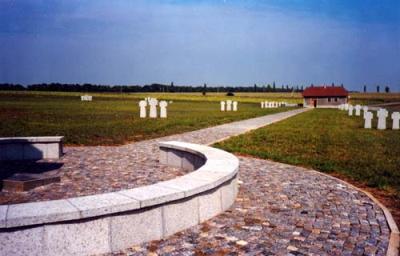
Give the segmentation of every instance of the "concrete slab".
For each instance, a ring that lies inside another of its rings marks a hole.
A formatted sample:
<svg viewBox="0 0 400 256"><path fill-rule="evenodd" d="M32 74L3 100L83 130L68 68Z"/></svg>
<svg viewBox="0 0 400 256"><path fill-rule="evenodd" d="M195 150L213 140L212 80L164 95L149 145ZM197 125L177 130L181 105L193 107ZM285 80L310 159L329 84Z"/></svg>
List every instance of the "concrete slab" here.
<svg viewBox="0 0 400 256"><path fill-rule="evenodd" d="M87 218L85 217L99 216L119 212L121 212L138 209L140 208L140 203L139 201L123 195L118 193L104 193L106 194L101 194L89 196L78 197L66 199L79 210L82 217Z"/></svg>
<svg viewBox="0 0 400 256"><path fill-rule="evenodd" d="M173 234L177 232L198 224L199 222L199 211L198 198L194 197L189 200L181 201L163 206L163 212L164 232L163 236L166 237Z"/></svg>
<svg viewBox="0 0 400 256"><path fill-rule="evenodd" d="M58 144L54 143L52 144L47 144L47 151L46 158L51 159L57 159L61 157L62 155L62 148L61 144Z"/></svg>
<svg viewBox="0 0 400 256"><path fill-rule="evenodd" d="M21 226L38 224L61 221L76 219L80 219L80 214L78 210L66 200L53 200L51 201L35 202L31 203L17 204L11 205L9 206L6 224L7 227L16 227Z"/></svg>
<svg viewBox="0 0 400 256"><path fill-rule="evenodd" d="M45 225L45 237L44 239L45 243L45 255L69 256L72 255L93 255L106 253L110 251L110 244L109 233L110 221L109 216L105 218L103 218L75 223L66 223L55 225Z"/></svg>
<svg viewBox="0 0 400 256"><path fill-rule="evenodd" d="M0 205L0 228L2 228L6 227L6 218L8 209L8 205Z"/></svg>
<svg viewBox="0 0 400 256"><path fill-rule="evenodd" d="M23 159L23 145L21 144L6 144L5 147L5 155L6 155L4 160L18 160ZM2 150L4 150L3 148Z"/></svg>
<svg viewBox="0 0 400 256"><path fill-rule="evenodd" d="M45 158L47 154L47 145L45 144L34 143L32 144L23 144L23 159L30 160L37 160Z"/></svg>
<svg viewBox="0 0 400 256"><path fill-rule="evenodd" d="M146 211L142 211L121 215L111 217L111 236L111 249L114 251L121 250L140 243L151 240L158 240L162 238L163 231L162 216L161 208L155 208Z"/></svg>
<svg viewBox="0 0 400 256"><path fill-rule="evenodd" d="M157 183L158 186L174 189L180 190L184 191L185 197L188 197L205 191L214 188L214 187L213 183L209 180L205 180L197 179L193 177L189 176L188 178L185 174L185 176L179 177L172 180Z"/></svg>
<svg viewBox="0 0 400 256"><path fill-rule="evenodd" d="M169 166L178 167L182 167L182 160L183 154L182 152L177 150L169 149L167 155L167 162Z"/></svg>
<svg viewBox="0 0 400 256"><path fill-rule="evenodd" d="M160 147L159 152L159 162L163 164L167 164L168 162L168 148Z"/></svg>
<svg viewBox="0 0 400 256"><path fill-rule="evenodd" d="M179 189L169 188L160 186L158 184L152 185L121 191L117 193L127 196L136 200L140 201L140 207L142 208L156 205L171 201L177 200L183 198L185 195L183 190Z"/></svg>
<svg viewBox="0 0 400 256"><path fill-rule="evenodd" d="M0 255L9 256L27 256L25 255L34 256L41 256L45 255L44 252L43 240L44 238L44 227L34 227L32 228L13 231L4 231L0 232Z"/></svg>
<svg viewBox="0 0 400 256"><path fill-rule="evenodd" d="M236 178L232 180L227 184L221 187L221 200L222 210L224 211L230 208L234 202L236 198L238 191L237 182L237 178Z"/></svg>
<svg viewBox="0 0 400 256"><path fill-rule="evenodd" d="M209 193L203 194L198 196L199 202L199 214L200 222L202 222L211 218L222 212L221 195L221 191L222 190L218 189Z"/></svg>

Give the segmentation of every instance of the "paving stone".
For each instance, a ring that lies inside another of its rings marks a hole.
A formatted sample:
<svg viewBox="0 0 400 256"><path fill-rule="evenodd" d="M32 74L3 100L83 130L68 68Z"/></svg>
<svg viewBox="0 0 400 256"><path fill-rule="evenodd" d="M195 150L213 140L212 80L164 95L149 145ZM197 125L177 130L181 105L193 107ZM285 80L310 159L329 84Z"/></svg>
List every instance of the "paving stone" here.
<svg viewBox="0 0 400 256"><path fill-rule="evenodd" d="M234 205L223 213L203 223L168 237L159 242L156 253L163 254L162 248L166 247L173 252L169 255L191 255L195 254L204 255L210 253L226 255L374 255L385 255L389 239L389 231L386 223L378 220L385 220L382 210L362 193L351 188L344 184L338 187L338 181L334 179L303 168L252 158L240 157L240 167L239 178L242 182ZM136 255L147 255L151 243L144 243L140 245L141 250ZM371 227L369 233L362 234L360 223L368 223ZM133 250L127 249L113 255L130 255ZM237 246L236 241L246 241L246 246ZM354 200L368 202L368 204L354 204ZM332 203L326 205L326 199L329 194ZM378 229L373 229L371 223L380 225ZM372 210L374 214L366 215L367 209ZM297 208L295 203L300 203L303 207ZM318 211L323 213L320 217L316 218ZM315 222L319 226L324 228L314 228ZM305 230L304 226L310 226L310 230ZM188 242L193 246L187 247Z"/></svg>
<svg viewBox="0 0 400 256"><path fill-rule="evenodd" d="M113 253L117 255L263 255L359 255L368 254L385 255L388 246L390 233L383 211L364 194L334 179L303 168L254 158L240 157L240 166L239 177L240 188L233 206L225 205L226 211L211 219L158 241L129 245L127 249ZM0 203L36 201L64 198L130 189L170 179L188 173L179 168L166 167L158 162L158 143L162 141L173 140L204 144L209 144L221 139L260 127L297 113L292 111L263 117L246 120L153 140L139 142L117 147L70 147L65 149L66 153L61 160L64 164L61 171L62 177L61 183L48 185L20 195L0 193ZM193 204L193 223L167 223L168 234L197 222L199 205L194 201L187 204ZM164 212L169 216L178 216L183 213L174 205ZM129 226L124 235L129 242ZM202 205L208 200L205 196ZM116 247L125 247L128 243Z"/></svg>

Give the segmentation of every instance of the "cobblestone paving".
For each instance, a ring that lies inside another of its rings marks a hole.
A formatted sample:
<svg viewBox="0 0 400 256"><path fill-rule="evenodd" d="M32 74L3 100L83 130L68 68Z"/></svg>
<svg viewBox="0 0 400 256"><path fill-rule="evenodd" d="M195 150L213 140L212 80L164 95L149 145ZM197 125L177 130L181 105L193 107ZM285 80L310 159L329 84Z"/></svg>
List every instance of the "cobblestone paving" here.
<svg viewBox="0 0 400 256"><path fill-rule="evenodd" d="M95 147L68 147L64 149L65 154L58 162L64 165L57 171L61 176L61 182L51 184L33 189L27 192L0 192L0 204L19 203L59 199L122 190L147 185L166 180L185 174L181 169L164 166L158 163L158 141L176 140L204 144L209 144L230 136L236 135L283 119L305 111L305 109L298 109L291 111L235 122L194 131L151 140L138 142L116 147L97 146Z"/></svg>
<svg viewBox="0 0 400 256"><path fill-rule="evenodd" d="M365 195L332 178L303 168L252 158L240 157L240 190L235 204L227 211L201 224L174 235L164 240L135 245L126 250L112 255L385 255L388 246L389 229L381 209ZM12 194L0 193L0 198L4 204L7 198L13 202L34 201L61 198L112 191L153 183L184 174L182 170L158 165L158 149L157 145L158 141L178 140L195 143L210 144L227 137L239 134L286 118L307 110L301 109L232 123L187 133L115 147L74 147L66 148L66 154L61 160L65 165L61 168L62 180L61 184L53 184L25 193L15 199Z"/></svg>
<svg viewBox="0 0 400 256"><path fill-rule="evenodd" d="M388 241L390 232L382 210L365 195L334 179L306 169L259 159L240 157L241 166L239 176L241 183L237 199L231 209L201 224L163 240L138 245L112 255L385 255L388 245Z"/></svg>

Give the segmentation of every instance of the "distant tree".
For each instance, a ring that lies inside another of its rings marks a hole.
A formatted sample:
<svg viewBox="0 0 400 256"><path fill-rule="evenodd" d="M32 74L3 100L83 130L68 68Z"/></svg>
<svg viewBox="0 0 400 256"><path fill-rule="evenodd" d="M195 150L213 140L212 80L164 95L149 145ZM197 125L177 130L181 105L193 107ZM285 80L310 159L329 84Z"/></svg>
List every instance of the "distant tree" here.
<svg viewBox="0 0 400 256"><path fill-rule="evenodd" d="M0 84L0 90L12 90L17 91L26 90L26 88L19 84L10 84L6 83L4 84Z"/></svg>
<svg viewBox="0 0 400 256"><path fill-rule="evenodd" d="M336 85L332 82L331 86L334 87Z"/></svg>
<svg viewBox="0 0 400 256"><path fill-rule="evenodd" d="M381 92L380 91L380 87L381 86L377 85L377 93Z"/></svg>
<svg viewBox="0 0 400 256"><path fill-rule="evenodd" d="M207 91L207 85L208 84L204 83L203 88L202 95L205 96Z"/></svg>
<svg viewBox="0 0 400 256"><path fill-rule="evenodd" d="M363 92L366 93L367 91L367 87L368 86L364 85Z"/></svg>
<svg viewBox="0 0 400 256"><path fill-rule="evenodd" d="M267 84L267 90L266 88L267 92L271 92L271 85L269 84Z"/></svg>
<svg viewBox="0 0 400 256"><path fill-rule="evenodd" d="M272 88L272 89L275 93L276 89L276 86L275 81L273 81Z"/></svg>
<svg viewBox="0 0 400 256"><path fill-rule="evenodd" d="M234 96L234 93L231 91L230 91L225 95L228 96Z"/></svg>
<svg viewBox="0 0 400 256"><path fill-rule="evenodd" d="M314 87L314 85L315 84L311 83L311 87Z"/></svg>
<svg viewBox="0 0 400 256"><path fill-rule="evenodd" d="M254 84L254 92L257 92L257 86L258 85Z"/></svg>
<svg viewBox="0 0 400 256"><path fill-rule="evenodd" d="M385 88L385 92L388 93L390 92L390 90L389 86L386 86Z"/></svg>

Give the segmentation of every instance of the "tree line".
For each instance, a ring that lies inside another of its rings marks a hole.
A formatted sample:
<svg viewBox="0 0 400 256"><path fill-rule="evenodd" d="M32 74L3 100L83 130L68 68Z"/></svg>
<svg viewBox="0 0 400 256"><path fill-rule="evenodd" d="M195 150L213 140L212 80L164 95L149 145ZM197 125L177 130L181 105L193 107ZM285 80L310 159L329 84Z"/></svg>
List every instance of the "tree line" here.
<svg viewBox="0 0 400 256"><path fill-rule="evenodd" d="M51 91L74 92L199 92L203 93L210 92L299 92L303 91L304 86L290 86L288 85L276 86L275 81L271 84L260 85L254 84L254 86L240 86L236 87L230 86L208 86L204 84L200 86L182 85L176 86L172 81L171 84L163 84L155 83L148 85L109 85L87 84L89 83L81 84L46 83L34 84L24 86L20 84L14 84L6 83L0 84L0 90L31 91Z"/></svg>
<svg viewBox="0 0 400 256"><path fill-rule="evenodd" d="M306 88L302 85L291 86L287 85L276 86L276 83L259 85L255 84L252 86L240 86L236 87L230 86L208 86L204 84L201 86L183 85L175 86L173 82L169 84L163 84L155 83L148 85L103 85L84 83L86 84L74 84L52 83L31 84L31 85L24 86L20 84L16 84L4 83L0 84L0 90L27 91L50 91L73 92L150 92L200 92L204 94L208 92L302 92ZM391 88L388 86L384 86L384 92L389 93ZM367 87L365 84L362 91L367 93ZM381 92L379 84L376 88L376 92ZM331 86L334 86L333 82ZM313 84L309 85L313 87ZM343 84L339 85L343 87Z"/></svg>

